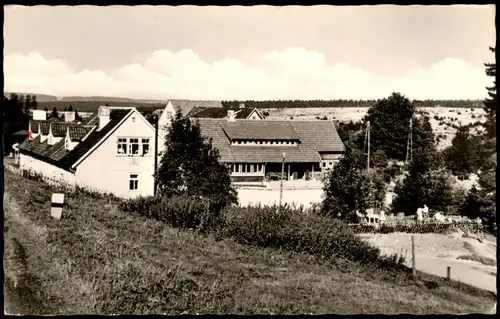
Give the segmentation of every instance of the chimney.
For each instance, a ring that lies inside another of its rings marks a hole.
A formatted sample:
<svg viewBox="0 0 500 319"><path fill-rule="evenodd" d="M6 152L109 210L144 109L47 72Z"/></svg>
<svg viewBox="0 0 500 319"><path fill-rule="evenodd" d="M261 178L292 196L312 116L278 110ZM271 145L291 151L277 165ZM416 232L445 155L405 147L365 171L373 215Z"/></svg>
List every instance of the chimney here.
<svg viewBox="0 0 500 319"><path fill-rule="evenodd" d="M33 116L33 120L46 120L47 112L43 110L34 110L32 111Z"/></svg>
<svg viewBox="0 0 500 319"><path fill-rule="evenodd" d="M75 121L75 112L73 111L68 111L64 112L64 118L65 122L71 122Z"/></svg>
<svg viewBox="0 0 500 319"><path fill-rule="evenodd" d="M110 108L106 106L100 106L98 112L98 124L97 131L99 131L103 128L109 123L110 119Z"/></svg>
<svg viewBox="0 0 500 319"><path fill-rule="evenodd" d="M228 110L227 114L228 122L234 122L235 120L235 111L233 110Z"/></svg>
<svg viewBox="0 0 500 319"><path fill-rule="evenodd" d="M240 110L241 109L245 108L245 104L244 103L240 103L239 106Z"/></svg>

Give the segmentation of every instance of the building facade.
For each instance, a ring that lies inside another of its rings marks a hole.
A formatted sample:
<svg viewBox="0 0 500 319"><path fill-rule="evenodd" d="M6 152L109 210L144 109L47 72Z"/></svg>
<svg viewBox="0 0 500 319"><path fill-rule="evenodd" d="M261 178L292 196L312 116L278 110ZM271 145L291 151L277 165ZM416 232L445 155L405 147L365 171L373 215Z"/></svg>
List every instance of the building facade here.
<svg viewBox="0 0 500 319"><path fill-rule="evenodd" d="M77 186L113 194L119 197L128 198L139 196L154 195L154 180L155 128L134 108L126 108L101 106L98 113L83 123L39 121L33 120L29 122L29 130L33 139L28 138L17 146L19 153L19 166L23 170L40 174L49 180L73 187ZM163 137L158 136L159 153L164 144Z"/></svg>
<svg viewBox="0 0 500 319"><path fill-rule="evenodd" d="M321 120L310 121L294 120L238 120L231 118L226 119L195 119L200 125L202 135L210 139L219 152L222 163L226 164L230 169L232 181L236 183L262 182L267 179L275 179L280 177L284 162L285 179L299 179L320 178L327 172L332 169L344 152L345 148L337 132L333 122Z"/></svg>

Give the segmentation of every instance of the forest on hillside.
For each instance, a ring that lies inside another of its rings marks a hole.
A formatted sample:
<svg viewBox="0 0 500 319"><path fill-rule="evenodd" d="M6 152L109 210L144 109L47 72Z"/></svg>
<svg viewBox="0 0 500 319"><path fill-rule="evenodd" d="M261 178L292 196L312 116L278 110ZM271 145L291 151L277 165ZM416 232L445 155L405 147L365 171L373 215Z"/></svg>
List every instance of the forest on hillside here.
<svg viewBox="0 0 500 319"><path fill-rule="evenodd" d="M246 101L222 101L223 107L238 107L240 103L244 103L245 107L262 109L275 108L279 109L290 108L314 108L351 107L371 107L378 101L374 100L279 100L259 101L250 100ZM81 112L93 112L97 111L98 107L102 105L120 106L129 107L133 106L144 111L152 111L164 107L166 103L150 103L131 101L116 101L112 100L106 101L68 101L38 102L40 108L47 108L51 110L55 107L59 112L70 106L77 109ZM418 107L437 107L464 108L478 108L483 106L481 100L414 100L413 103Z"/></svg>
<svg viewBox="0 0 500 319"><path fill-rule="evenodd" d="M312 108L357 107L370 107L376 104L377 100L346 100L341 99L337 100L279 100L257 101L252 100L242 101L222 101L222 105L225 107L238 107L240 103L244 103L245 107L254 108L261 108L265 109L272 108L282 109L287 108ZM477 108L483 106L483 101L479 100L413 100L414 105L417 107L438 107L461 108Z"/></svg>

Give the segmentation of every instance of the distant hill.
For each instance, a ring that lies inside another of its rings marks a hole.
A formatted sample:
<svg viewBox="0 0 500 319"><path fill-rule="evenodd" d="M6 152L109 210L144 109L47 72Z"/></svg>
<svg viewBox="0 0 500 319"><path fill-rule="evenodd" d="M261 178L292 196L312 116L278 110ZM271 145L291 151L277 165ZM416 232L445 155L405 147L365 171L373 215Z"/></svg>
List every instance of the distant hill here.
<svg viewBox="0 0 500 319"><path fill-rule="evenodd" d="M119 97L91 96L72 96L60 97L44 94L22 93L15 93L26 95L36 95L39 107L52 110L55 106L57 110L63 110L71 105L75 109L81 112L96 112L99 106L107 104L111 106L133 106L139 108L143 111L152 111L164 107L168 99L163 100L143 99L135 99ZM338 99L336 100L271 100L221 101L222 107L238 107L240 103L244 103L246 107L250 108L273 109L305 108L326 108L337 107L341 108L358 107L372 107L376 102L376 100L354 100ZM483 107L483 100L414 100L415 105L419 107L439 107L462 108L479 108ZM11 93L6 92L3 94L8 97ZM187 100L171 99L178 101L185 101Z"/></svg>
<svg viewBox="0 0 500 319"><path fill-rule="evenodd" d="M62 111L70 106L80 112L94 112L98 110L99 106L105 105L114 106L135 107L144 111L153 111L160 108L164 108L166 103L154 103L137 101L133 100L128 101L104 100L99 101L56 101L38 102L38 109L46 108L51 111L55 107L58 111Z"/></svg>
<svg viewBox="0 0 500 319"><path fill-rule="evenodd" d="M76 101L83 102L103 102L110 103L122 102L151 103L165 103L166 100L140 99L135 99L119 97L93 96L69 96L59 97L51 95L34 93L14 92L18 95L35 95L38 102L72 102ZM7 97L11 95L13 92L4 92Z"/></svg>

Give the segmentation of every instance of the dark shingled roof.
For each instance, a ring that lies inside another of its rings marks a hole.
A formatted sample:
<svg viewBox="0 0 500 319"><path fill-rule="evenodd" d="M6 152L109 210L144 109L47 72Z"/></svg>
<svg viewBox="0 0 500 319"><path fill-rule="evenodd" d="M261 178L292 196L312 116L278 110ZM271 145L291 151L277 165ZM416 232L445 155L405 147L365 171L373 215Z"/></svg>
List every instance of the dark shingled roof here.
<svg viewBox="0 0 500 319"><path fill-rule="evenodd" d="M45 140L42 144L38 135L32 142L27 137L19 146L20 152L67 170L95 145L100 142L105 135L116 127L118 123L133 111L133 109L111 109L110 116L110 122L99 131L93 130L86 139L77 144L73 150L69 151L64 148L64 138L54 145L49 145ZM82 138L90 132L91 127L85 126L75 127L74 123L70 128L70 138L72 134L76 141ZM44 132L44 128L40 129Z"/></svg>
<svg viewBox="0 0 500 319"><path fill-rule="evenodd" d="M80 141L91 131L93 127L87 126L83 127L79 126L70 126L69 129L69 134L71 141Z"/></svg>
<svg viewBox="0 0 500 319"><path fill-rule="evenodd" d="M243 139L262 140L299 140L299 137L290 124L290 123L283 121L278 122L256 121L247 120L247 121L230 122L226 121L222 121L220 124L230 139L233 140L237 139L239 140Z"/></svg>
<svg viewBox="0 0 500 319"><path fill-rule="evenodd" d="M90 132L92 126L87 125L83 126L70 122L60 122L38 121L32 120L30 121L32 132L36 134L38 133L38 124L40 124L41 130L44 135L48 134L51 127L53 137L66 137L66 132L69 126L70 132L70 137L72 141L79 141Z"/></svg>
<svg viewBox="0 0 500 319"><path fill-rule="evenodd" d="M192 109L196 107L209 108L221 108L223 107L221 101L209 100L190 100L174 99L169 100L172 104L176 112L177 112L181 111L183 115L187 115Z"/></svg>
<svg viewBox="0 0 500 319"><path fill-rule="evenodd" d="M278 163L282 161L281 154L285 152L287 162L315 163L320 161L320 153L341 153L345 151L344 146L332 122L319 120L315 121L284 121L262 120L258 121L248 120L240 120L237 122L228 123L226 119L197 119L201 129L202 135L212 139L212 143L219 151L221 157L221 161L227 163ZM238 126L247 128L240 133L236 133L240 138L254 139L265 135L261 133L257 133L257 129L263 132L276 132L281 137L291 135L291 128L300 141L299 145L291 146L252 146L236 145L232 146L226 128L231 127L235 133ZM247 132L247 136L242 132Z"/></svg>
<svg viewBox="0 0 500 319"><path fill-rule="evenodd" d="M235 119L247 119L254 109L248 108L212 108L194 107L187 115L187 117L196 118L226 118L229 109L235 111Z"/></svg>

